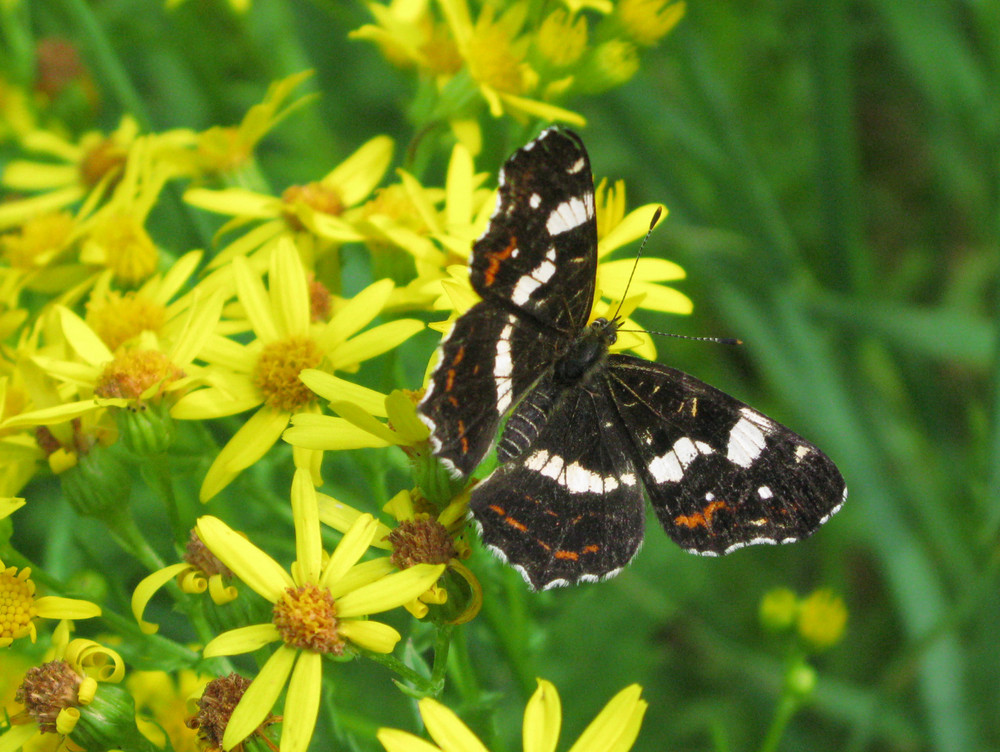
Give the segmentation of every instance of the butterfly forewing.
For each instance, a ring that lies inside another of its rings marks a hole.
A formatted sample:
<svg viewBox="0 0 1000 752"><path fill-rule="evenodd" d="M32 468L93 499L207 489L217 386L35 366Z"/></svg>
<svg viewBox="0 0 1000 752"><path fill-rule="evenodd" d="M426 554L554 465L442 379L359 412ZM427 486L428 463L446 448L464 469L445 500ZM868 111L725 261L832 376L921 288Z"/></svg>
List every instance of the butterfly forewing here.
<svg viewBox="0 0 1000 752"><path fill-rule="evenodd" d="M460 317L440 347L439 362L418 409L420 416L431 431L431 441L436 455L458 475L467 475L477 467L491 447L502 417L540 375L531 363L545 361L554 345L551 337L512 313L497 310L495 306L482 301Z"/></svg>
<svg viewBox="0 0 1000 752"><path fill-rule="evenodd" d="M500 173L497 207L483 236L475 243L470 263L470 276L473 287L486 300L490 300L505 308L512 308L540 325L573 337L587 322L594 294L596 261L596 232L593 179L587 154L577 136L567 131L548 129L539 138L513 154Z"/></svg>
<svg viewBox="0 0 1000 752"><path fill-rule="evenodd" d="M634 455L653 507L664 529L678 545L696 554L719 555L755 543L788 543L807 536L840 507L845 495L845 483L833 462L811 443L738 400L682 372L626 355L611 355L607 367L607 380L615 407L634 448Z"/></svg>
<svg viewBox="0 0 1000 752"><path fill-rule="evenodd" d="M642 540L645 508L640 482L628 450L629 443L620 433L605 389L579 385L569 390L547 378L534 392L548 392L552 405L529 449L497 468L489 477L473 489L469 506L481 527L482 541L521 572L531 586L538 589L612 577L632 559Z"/></svg>

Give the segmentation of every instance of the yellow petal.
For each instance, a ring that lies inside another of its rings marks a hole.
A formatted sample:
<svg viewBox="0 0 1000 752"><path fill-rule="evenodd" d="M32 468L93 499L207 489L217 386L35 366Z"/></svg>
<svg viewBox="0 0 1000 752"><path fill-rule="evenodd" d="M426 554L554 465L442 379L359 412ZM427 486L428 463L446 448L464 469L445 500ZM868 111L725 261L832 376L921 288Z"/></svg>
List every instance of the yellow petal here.
<svg viewBox="0 0 1000 752"><path fill-rule="evenodd" d="M203 516L197 521L196 528L198 535L207 547L240 579L256 592L272 603L276 602L287 588L295 587L295 583L288 574L277 562L217 518L210 516Z"/></svg>
<svg viewBox="0 0 1000 752"><path fill-rule="evenodd" d="M387 752L441 752L440 748L410 733L396 729L380 728L375 736Z"/></svg>
<svg viewBox="0 0 1000 752"><path fill-rule="evenodd" d="M334 401L330 403L330 408L347 421L389 444L399 444L402 438L385 424L379 421L355 404L348 402Z"/></svg>
<svg viewBox="0 0 1000 752"><path fill-rule="evenodd" d="M401 572L389 575L375 582L348 593L338 600L338 615L344 618L356 617L386 611L400 606L416 597L436 582L445 569L445 565L418 564Z"/></svg>
<svg viewBox="0 0 1000 752"><path fill-rule="evenodd" d="M143 634L154 634L158 629L158 625L149 622L145 622L142 618L145 608L152 597L161 587L185 570L191 569L191 565L181 562L153 572L143 579L134 589L131 601L132 612Z"/></svg>
<svg viewBox="0 0 1000 752"><path fill-rule="evenodd" d="M352 567L339 580L328 587L329 594L336 600L345 594L376 581L397 569L389 557L383 556L378 558L358 563Z"/></svg>
<svg viewBox="0 0 1000 752"><path fill-rule="evenodd" d="M440 703L430 698L423 698L418 704L423 719L428 732L439 746L443 752L488 752L484 745L458 717L454 712Z"/></svg>
<svg viewBox="0 0 1000 752"><path fill-rule="evenodd" d="M184 196L185 202L205 210L221 214L262 219L278 216L281 211L281 201L274 197L239 188L232 188L220 190L212 190L200 188L188 189Z"/></svg>
<svg viewBox="0 0 1000 752"><path fill-rule="evenodd" d="M292 672L284 705L280 746L281 752L305 752L313 735L318 714L321 690L322 670L322 655L308 651L302 651Z"/></svg>
<svg viewBox="0 0 1000 752"><path fill-rule="evenodd" d="M381 279L370 285L347 301L333 316L323 332L321 346L324 351L328 351L366 326L381 312L394 286L390 279Z"/></svg>
<svg viewBox="0 0 1000 752"><path fill-rule="evenodd" d="M394 147L393 140L386 135L373 137L322 179L322 183L334 187L346 205L351 206L363 200L380 182L392 159Z"/></svg>
<svg viewBox="0 0 1000 752"><path fill-rule="evenodd" d="M284 432L283 437L285 441L297 447L320 450L336 450L381 447L390 446L394 443L373 435L342 418L322 415L300 414L293 418L291 427Z"/></svg>
<svg viewBox="0 0 1000 752"><path fill-rule="evenodd" d="M538 687L527 704L524 715L522 736L524 752L554 752L558 741L561 725L561 703L555 687L548 681L537 679Z"/></svg>
<svg viewBox="0 0 1000 752"><path fill-rule="evenodd" d="M344 637L360 647L375 652L386 654L392 652L401 637L395 629L387 625L367 620L345 619L338 623L338 631Z"/></svg>
<svg viewBox="0 0 1000 752"><path fill-rule="evenodd" d="M271 267L269 272L270 312L273 320L281 337L307 336L310 324L310 298L305 271L299 253L289 237L285 236L278 241L278 245L271 257Z"/></svg>
<svg viewBox="0 0 1000 752"><path fill-rule="evenodd" d="M102 366L112 360L114 355L85 321L68 309L60 306L57 309L62 329L66 340L76 353L88 363L93 366Z"/></svg>
<svg viewBox="0 0 1000 752"><path fill-rule="evenodd" d="M569 752L627 752L632 746L638 734L644 714L648 704L640 698L642 689L638 684L633 684L618 693L588 726Z"/></svg>
<svg viewBox="0 0 1000 752"><path fill-rule="evenodd" d="M247 626L230 630L219 635L210 641L203 650L204 658L243 654L255 651L282 638L275 626L270 623Z"/></svg>
<svg viewBox="0 0 1000 752"><path fill-rule="evenodd" d="M260 725L271 711L291 671L298 652L282 644L268 660L244 694L231 716L225 731L222 745L224 749L230 749L247 737Z"/></svg>
<svg viewBox="0 0 1000 752"><path fill-rule="evenodd" d="M300 372L300 378L313 392L330 401L345 401L354 403L370 414L380 417L386 417L386 395L379 392L340 378L327 372L315 369L305 369Z"/></svg>
<svg viewBox="0 0 1000 752"><path fill-rule="evenodd" d="M7 729L0 737L0 752L16 752L24 748L32 738L37 735L41 743L42 736L37 723L32 721L21 725L14 725Z"/></svg>
<svg viewBox="0 0 1000 752"><path fill-rule="evenodd" d="M207 501L228 485L239 473L259 460L277 442L288 423L289 414L265 406L258 410L232 437L213 462L202 484L200 495L201 501Z"/></svg>
<svg viewBox="0 0 1000 752"><path fill-rule="evenodd" d="M45 596L35 600L35 604L38 610L38 617L52 619L68 619L73 620L97 617L101 615L101 608L93 603L83 600L52 596Z"/></svg>
<svg viewBox="0 0 1000 752"><path fill-rule="evenodd" d="M320 522L341 532L347 532L362 514L362 512L326 494L317 493L317 499ZM377 529L374 535L371 545L383 549L388 549L392 546L382 539L391 532L388 527L381 523L377 523Z"/></svg>
<svg viewBox="0 0 1000 752"><path fill-rule="evenodd" d="M600 240L598 254L599 258L613 250L645 236L649 230L650 223L657 209L662 211L661 222L668 212L667 208L661 204L648 204L632 211L626 216Z"/></svg>
<svg viewBox="0 0 1000 752"><path fill-rule="evenodd" d="M357 518L333 552L322 574L321 585L328 587L335 583L356 563L367 550L377 529L377 523L371 514L362 514ZM337 615L341 615L339 607Z"/></svg>
<svg viewBox="0 0 1000 752"><path fill-rule="evenodd" d="M302 581L298 584L318 582L322 566L322 543L316 491L309 470L297 469L294 474L291 494L296 546L296 560L300 569Z"/></svg>
<svg viewBox="0 0 1000 752"><path fill-rule="evenodd" d="M264 343L274 342L281 337L273 317L268 292L259 276L253 272L248 262L242 257L233 258L232 265L237 292L245 313L258 339ZM279 243L279 248L287 247Z"/></svg>
<svg viewBox="0 0 1000 752"><path fill-rule="evenodd" d="M339 346L329 356L333 368L345 369L393 349L424 328L424 323L415 319L402 319L377 326L357 335Z"/></svg>

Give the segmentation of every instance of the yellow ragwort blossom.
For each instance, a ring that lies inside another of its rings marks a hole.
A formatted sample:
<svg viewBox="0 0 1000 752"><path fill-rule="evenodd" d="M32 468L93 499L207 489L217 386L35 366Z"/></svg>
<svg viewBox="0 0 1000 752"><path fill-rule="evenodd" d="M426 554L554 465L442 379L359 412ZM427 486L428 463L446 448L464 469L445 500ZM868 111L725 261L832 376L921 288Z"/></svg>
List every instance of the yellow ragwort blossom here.
<svg viewBox="0 0 1000 752"><path fill-rule="evenodd" d="M431 744L407 732L395 729L383 728L378 731L377 737L387 752L488 752L485 746L455 713L434 699L424 697L418 704L425 727L436 744ZM633 683L615 695L570 748L569 752L626 752L631 749L638 735L648 703L641 699L641 687ZM525 752L555 752L561 728L561 703L555 687L548 681L538 679L538 688L529 701L524 714L522 741Z"/></svg>
<svg viewBox="0 0 1000 752"><path fill-rule="evenodd" d="M37 638L36 620L40 618L48 619L73 620L98 617L101 613L100 607L87 601L53 596L35 597L35 584L30 578L30 568L18 569L14 567L5 567L0 559L0 648L7 647L15 640L28 635L33 643Z"/></svg>
<svg viewBox="0 0 1000 752"><path fill-rule="evenodd" d="M225 247L211 262L210 268L217 269L236 257L250 255L257 251L268 252L284 237L309 250L306 255L314 258L322 254L325 245L360 241L364 236L352 225L356 206L365 201L381 180L392 158L393 142L388 136L375 136L318 181L289 187L278 197L234 187L222 189L192 188L185 193L186 202L205 210L232 217L221 230L220 234L252 224L253 228Z"/></svg>
<svg viewBox="0 0 1000 752"><path fill-rule="evenodd" d="M256 338L246 345L221 336L211 337L199 357L208 363L205 379L212 385L192 392L181 398L170 413L179 420L206 420L257 409L217 455L201 487L201 500L208 500L230 483L238 474L261 458L279 438L293 415L319 411L314 394L299 380L302 370L319 368L328 372L356 370L362 362L389 351L423 328L423 323L410 319L396 320L359 332L381 312L393 286L390 280L377 281L345 303L327 322L313 323L307 276L296 248L285 237L271 255L267 289L242 256L232 260L238 297ZM320 453L296 448L296 467L312 467L317 480Z"/></svg>
<svg viewBox="0 0 1000 752"><path fill-rule="evenodd" d="M10 715L10 728L0 736L0 752L14 752L21 749L37 749L51 736L59 743L58 748L79 749L72 744L72 735L86 710L100 693L102 683L118 684L124 676L125 665L121 655L88 639L70 639L67 622L61 622L53 638L53 648L48 651L46 662L28 670L18 688L17 701L23 708Z"/></svg>
<svg viewBox="0 0 1000 752"><path fill-rule="evenodd" d="M324 666L334 665L322 659L324 655L340 656L357 648L389 654L401 637L393 627L367 619L369 615L394 609L416 598L438 579L445 566L421 564L394 574L388 557L357 563L369 547L379 527L370 514L359 517L324 564L316 493L308 472L300 469L295 472L292 489L292 505L296 536L296 561L289 573L258 548L215 517L201 517L196 528L205 545L249 587L273 604L272 621L235 629L212 639L204 649L205 658L253 652L273 643L279 643L234 710L222 741L228 750L250 735L266 718L287 684L280 745L283 752L303 752L308 747L318 714Z"/></svg>

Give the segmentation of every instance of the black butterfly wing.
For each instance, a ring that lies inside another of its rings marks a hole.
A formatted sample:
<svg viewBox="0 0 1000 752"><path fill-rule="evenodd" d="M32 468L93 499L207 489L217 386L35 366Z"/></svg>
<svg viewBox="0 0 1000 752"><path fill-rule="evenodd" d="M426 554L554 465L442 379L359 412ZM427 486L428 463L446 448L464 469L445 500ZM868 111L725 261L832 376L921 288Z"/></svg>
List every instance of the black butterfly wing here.
<svg viewBox="0 0 1000 752"><path fill-rule="evenodd" d="M483 300L459 318L440 345L440 359L417 410L423 421L430 428L432 449L442 462L460 476L468 475L479 465L494 440L502 417L539 376L538 362L546 364L555 345L550 335L514 314L502 311Z"/></svg>
<svg viewBox="0 0 1000 752"><path fill-rule="evenodd" d="M488 452L502 416L522 398L528 388L551 367L557 354L586 325L594 293L597 245L593 180L587 155L578 135L553 127L511 156L500 173L497 207L484 234L474 245L470 265L471 284L484 300L462 315L441 345L440 359L417 411L430 430L434 454L459 475L469 475Z"/></svg>
<svg viewBox="0 0 1000 752"><path fill-rule="evenodd" d="M607 382L614 406L634 448L636 463L657 517L671 538L688 551L705 555L722 555L743 546L760 543L789 543L809 535L839 509L847 495L844 480L833 462L811 443L738 400L682 372L626 355L613 355L608 358Z"/></svg>
<svg viewBox="0 0 1000 752"><path fill-rule="evenodd" d="M594 185L588 156L579 136L567 130L550 128L510 157L500 172L497 205L486 231L474 245L470 266L471 284L482 298L538 322L543 327L574 337L586 324L590 313L595 287L597 236L594 208Z"/></svg>
<svg viewBox="0 0 1000 752"><path fill-rule="evenodd" d="M645 504L637 472L630 455L629 441L621 434L606 390L597 382L597 388L554 386L550 377L539 384L511 417L501 447L506 443L512 424L520 420L531 427L532 441L471 491L470 508L481 529L482 540L492 550L519 571L532 588L540 589L612 577L635 556L644 532Z"/></svg>

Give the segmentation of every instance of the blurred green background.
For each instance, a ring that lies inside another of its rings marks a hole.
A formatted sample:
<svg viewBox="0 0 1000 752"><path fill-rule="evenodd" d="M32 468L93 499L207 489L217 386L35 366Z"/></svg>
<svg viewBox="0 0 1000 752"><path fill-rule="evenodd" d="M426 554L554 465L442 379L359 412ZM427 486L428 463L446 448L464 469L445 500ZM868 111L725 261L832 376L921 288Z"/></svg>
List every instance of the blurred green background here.
<svg viewBox="0 0 1000 752"><path fill-rule="evenodd" d="M582 132L597 176L625 177L631 206L662 200L671 210L647 248L684 266L690 278L678 286L696 302L694 316L641 319L649 328L687 334L741 337L743 348L658 339L661 359L742 398L817 443L839 464L851 492L844 510L807 542L783 548L755 547L718 560L689 556L672 545L651 517L646 544L631 568L609 583L534 595L480 550L470 564L483 577L488 602L481 618L464 630L453 658L471 662L479 687L449 687L445 697L476 730L488 735L487 711L469 699L502 692L495 742L519 750L520 712L537 675L554 681L564 701L564 739L572 738L617 690L639 681L650 704L636 750L760 749L780 694L787 643L761 629L756 614L763 593L782 585L802 593L831 586L850 610L844 641L811 660L819 675L816 693L788 726L780 747L787 750L1000 750L1000 595L997 560L1000 519L1000 426L993 406L1000 387L995 359L1000 189L1000 2L745 0L691 4L680 26L646 55L634 80L607 96L567 103L589 120ZM100 92L99 125L110 130L127 111L154 130L236 123L273 80L309 67L321 99L283 123L257 153L273 186L317 179L373 134L388 133L404 146L413 135L406 116L414 85L408 73L391 68L373 46L346 36L372 17L360 2L256 0L244 17L211 0L191 0L170 11L152 0L50 0L4 5L7 60L33 39L61 35L79 46ZM336 695L348 710L334 729L316 733L313 749L353 748L346 736L369 727L350 713L409 728L414 721L381 672L346 665ZM165 246L178 253L208 244L203 223L176 201L176 215L153 218L170 229ZM420 338L406 369L413 382L380 385L415 388L435 340ZM493 173L513 144L487 144L476 168Z"/></svg>

